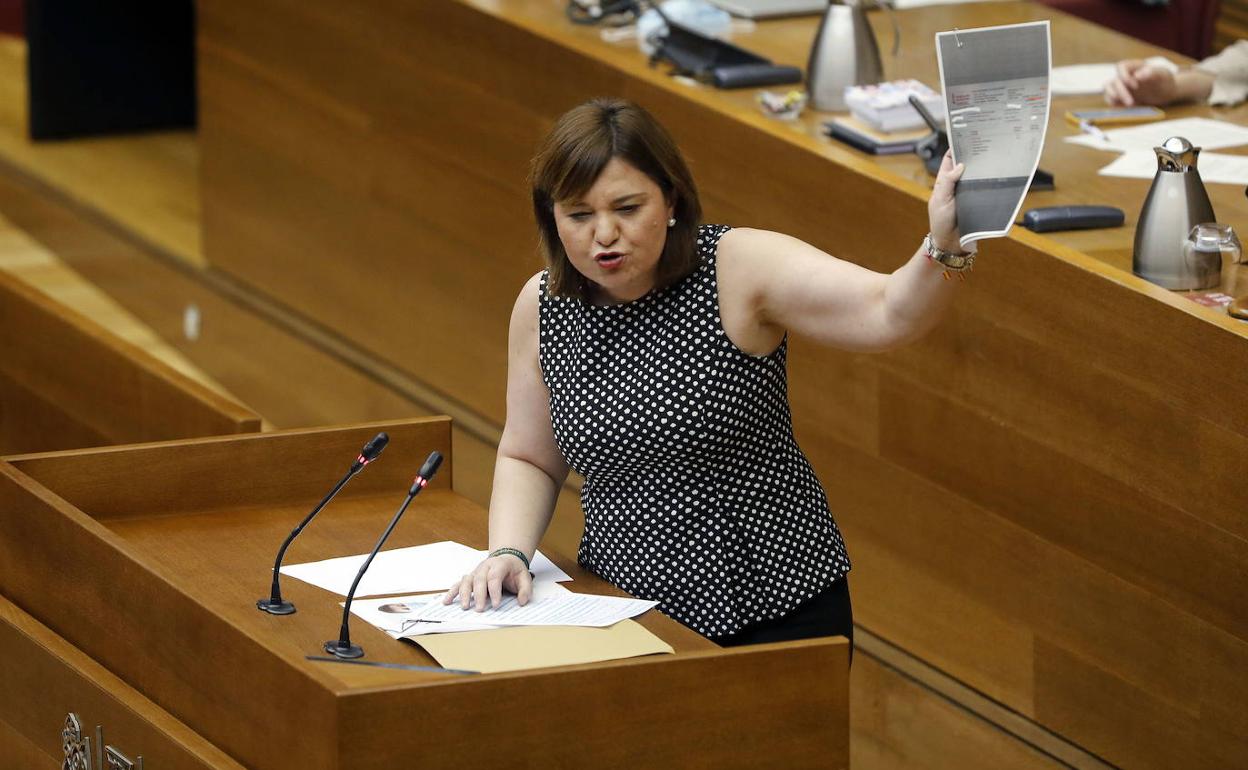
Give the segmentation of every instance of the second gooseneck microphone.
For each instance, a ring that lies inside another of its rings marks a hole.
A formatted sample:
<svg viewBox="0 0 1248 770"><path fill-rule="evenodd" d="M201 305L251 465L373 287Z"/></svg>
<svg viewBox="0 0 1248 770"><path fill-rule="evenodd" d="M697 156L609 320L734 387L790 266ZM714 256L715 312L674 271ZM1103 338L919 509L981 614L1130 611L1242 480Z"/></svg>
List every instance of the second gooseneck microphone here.
<svg viewBox="0 0 1248 770"><path fill-rule="evenodd" d="M361 579L384 543L393 531L402 515L415 497L431 480L441 464L443 457L439 452L433 451L418 472L405 499L367 558L360 568L348 592L344 608L339 639L325 642L323 649L339 658L349 659L360 658L365 654L360 646L350 643L349 620L352 602Z"/></svg>
<svg viewBox="0 0 1248 770"><path fill-rule="evenodd" d="M294 613L296 609L293 603L282 599L280 589L280 569L285 552L293 540L306 526L336 495L344 487L346 483L380 455L389 442L388 433L380 432L364 446L359 455L346 474L309 514L292 531L281 545L274 563L270 597L257 600L256 606L259 610L276 615L286 615Z"/></svg>

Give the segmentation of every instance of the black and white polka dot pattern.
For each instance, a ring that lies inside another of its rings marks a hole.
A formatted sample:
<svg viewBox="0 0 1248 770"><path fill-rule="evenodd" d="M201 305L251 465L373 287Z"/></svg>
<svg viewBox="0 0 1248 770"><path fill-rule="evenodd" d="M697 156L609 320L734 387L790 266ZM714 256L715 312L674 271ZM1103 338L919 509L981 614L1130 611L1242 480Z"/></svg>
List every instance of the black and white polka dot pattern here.
<svg viewBox="0 0 1248 770"><path fill-rule="evenodd" d="M623 305L594 306L572 297L550 297L545 274L541 280L539 361L550 396L552 426L563 457L585 480L581 497L586 522L578 563L636 596L659 601L660 610L709 637L734 633L752 623L780 617L848 572L851 565L822 488L793 437L787 394L787 340L766 357L742 353L726 336L720 320L716 278L716 247L727 226L701 226L697 243L702 261L697 271L676 284Z"/></svg>

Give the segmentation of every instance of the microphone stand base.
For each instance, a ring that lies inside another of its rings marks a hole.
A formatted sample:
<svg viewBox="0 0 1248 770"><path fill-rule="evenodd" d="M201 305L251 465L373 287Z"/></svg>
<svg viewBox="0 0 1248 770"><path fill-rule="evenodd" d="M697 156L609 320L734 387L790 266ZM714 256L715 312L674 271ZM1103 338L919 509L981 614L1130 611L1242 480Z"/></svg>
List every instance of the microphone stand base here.
<svg viewBox="0 0 1248 770"><path fill-rule="evenodd" d="M361 646L348 643L344 644L339 640L329 640L324 645L325 651L339 658L346 659L354 659L364 657L364 652Z"/></svg>
<svg viewBox="0 0 1248 770"><path fill-rule="evenodd" d="M296 612L295 606L292 602L281 600L275 602L270 598L266 598L257 601L256 605L259 610L275 615L288 615Z"/></svg>

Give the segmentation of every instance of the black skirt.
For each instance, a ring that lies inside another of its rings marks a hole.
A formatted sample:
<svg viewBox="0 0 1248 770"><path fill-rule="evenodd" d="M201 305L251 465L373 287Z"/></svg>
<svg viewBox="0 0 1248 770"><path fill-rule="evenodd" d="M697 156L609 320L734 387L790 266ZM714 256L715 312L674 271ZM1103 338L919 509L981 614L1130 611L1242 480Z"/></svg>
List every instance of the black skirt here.
<svg viewBox="0 0 1248 770"><path fill-rule="evenodd" d="M828 636L846 636L850 642L851 658L853 646L853 620L847 575L835 581L825 590L800 605L784 617L750 626L734 634L710 638L723 647L796 640Z"/></svg>

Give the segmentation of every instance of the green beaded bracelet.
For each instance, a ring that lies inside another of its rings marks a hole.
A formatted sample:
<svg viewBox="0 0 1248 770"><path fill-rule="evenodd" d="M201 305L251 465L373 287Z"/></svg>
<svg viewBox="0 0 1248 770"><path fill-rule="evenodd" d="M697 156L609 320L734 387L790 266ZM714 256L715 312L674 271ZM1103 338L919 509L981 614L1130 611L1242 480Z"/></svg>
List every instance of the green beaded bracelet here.
<svg viewBox="0 0 1248 770"><path fill-rule="evenodd" d="M523 552L517 549L508 547L504 547L496 549L489 554L491 558L496 556L509 555L515 556L521 560L526 570L530 570L530 560Z"/></svg>

